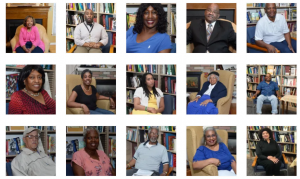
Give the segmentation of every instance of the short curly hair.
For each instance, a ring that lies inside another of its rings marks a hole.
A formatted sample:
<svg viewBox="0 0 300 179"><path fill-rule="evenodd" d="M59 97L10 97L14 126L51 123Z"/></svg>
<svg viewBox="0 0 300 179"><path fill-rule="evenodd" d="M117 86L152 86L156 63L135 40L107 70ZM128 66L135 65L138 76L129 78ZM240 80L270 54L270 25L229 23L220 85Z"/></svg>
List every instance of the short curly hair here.
<svg viewBox="0 0 300 179"><path fill-rule="evenodd" d="M258 134L259 137L261 141L262 139L263 141L262 133L265 131L267 131L269 134L270 139L274 140L273 137L273 133L271 129L267 128L264 128L260 130Z"/></svg>
<svg viewBox="0 0 300 179"><path fill-rule="evenodd" d="M133 33L137 32L136 33L140 34L144 25L143 19L144 11L150 6L158 12L158 22L156 26L156 30L157 29L159 33L166 33L167 31L168 22L167 21L167 14L164 10L162 5L159 3L142 3L139 8L137 14L136 18L136 22L133 29Z"/></svg>
<svg viewBox="0 0 300 179"><path fill-rule="evenodd" d="M32 16L28 16L24 19L23 26L26 27L27 27L26 21L27 23L28 18L32 18L33 22L33 26L37 25L36 24L35 18Z"/></svg>
<svg viewBox="0 0 300 179"><path fill-rule="evenodd" d="M87 73L87 72L91 74L92 77L92 71L88 69L84 69L86 70L83 70L81 74L81 78L83 79L85 73Z"/></svg>

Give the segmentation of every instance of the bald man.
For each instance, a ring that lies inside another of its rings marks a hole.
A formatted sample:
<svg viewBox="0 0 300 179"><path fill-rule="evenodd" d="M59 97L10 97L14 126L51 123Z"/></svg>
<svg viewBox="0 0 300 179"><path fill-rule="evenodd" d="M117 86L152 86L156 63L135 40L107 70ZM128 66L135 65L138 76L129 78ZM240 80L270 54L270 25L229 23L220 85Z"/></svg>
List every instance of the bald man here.
<svg viewBox="0 0 300 179"><path fill-rule="evenodd" d="M290 32L285 17L280 14L277 14L276 4L274 3L266 3L265 10L266 14L259 20L256 26L255 33L255 40L257 45L261 47L267 48L269 54L270 53L275 53L277 48L282 53L295 53L296 51L296 41L292 39L291 40Z"/></svg>
<svg viewBox="0 0 300 179"><path fill-rule="evenodd" d="M84 14L84 22L76 26L74 33L74 40L77 47L74 53L102 53L101 48L99 47L104 46L108 43L108 36L106 31L103 26L95 22L93 22L93 11L89 9L87 9Z"/></svg>
<svg viewBox="0 0 300 179"><path fill-rule="evenodd" d="M194 48L193 53L230 53L229 46L231 45L236 49L236 35L230 22L219 20L217 20L220 15L219 8L217 4L210 4L205 11L204 15L205 19L192 20L190 25L187 31L187 44L192 43L194 44Z"/></svg>

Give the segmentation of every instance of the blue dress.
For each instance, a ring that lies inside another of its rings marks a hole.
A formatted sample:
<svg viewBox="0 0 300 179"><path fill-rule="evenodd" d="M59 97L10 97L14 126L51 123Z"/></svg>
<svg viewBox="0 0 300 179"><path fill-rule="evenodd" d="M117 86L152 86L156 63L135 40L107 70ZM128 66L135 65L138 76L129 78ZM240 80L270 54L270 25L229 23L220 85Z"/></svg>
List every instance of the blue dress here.
<svg viewBox="0 0 300 179"><path fill-rule="evenodd" d="M126 36L126 53L157 53L163 50L170 49L172 49L172 46L170 38L168 34L166 33L159 33L159 32L155 34L147 40L143 42L139 43L136 42L136 40L138 33L133 33L133 27L132 27L127 31Z"/></svg>
<svg viewBox="0 0 300 179"><path fill-rule="evenodd" d="M218 170L226 170L230 171L232 169L231 165L231 161L233 160L235 161L234 157L233 157L228 149L224 143L220 142L219 145L219 150L217 151L213 151L204 146L200 146L197 150L195 155L193 159L193 163L194 162L205 160L211 158L215 158L220 160L221 165L219 167L218 165Z"/></svg>

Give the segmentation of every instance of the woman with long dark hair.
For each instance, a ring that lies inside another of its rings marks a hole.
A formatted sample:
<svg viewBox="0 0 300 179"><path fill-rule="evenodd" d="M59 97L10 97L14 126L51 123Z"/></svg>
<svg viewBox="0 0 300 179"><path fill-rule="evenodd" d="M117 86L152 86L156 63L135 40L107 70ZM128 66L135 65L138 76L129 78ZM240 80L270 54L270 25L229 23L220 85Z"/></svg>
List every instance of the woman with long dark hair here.
<svg viewBox="0 0 300 179"><path fill-rule="evenodd" d="M167 19L167 14L164 10L162 5L159 3L142 3L139 8L137 13L135 25L129 29L128 29L126 37L126 49L127 53L170 53L172 46L170 38L168 34L166 33L168 24Z"/></svg>
<svg viewBox="0 0 300 179"><path fill-rule="evenodd" d="M145 73L142 77L141 83L141 87L137 88L134 94L134 109L132 113L133 114L162 114L160 113L164 111L164 99L162 91L160 89L155 87L155 82L152 74L150 73Z"/></svg>

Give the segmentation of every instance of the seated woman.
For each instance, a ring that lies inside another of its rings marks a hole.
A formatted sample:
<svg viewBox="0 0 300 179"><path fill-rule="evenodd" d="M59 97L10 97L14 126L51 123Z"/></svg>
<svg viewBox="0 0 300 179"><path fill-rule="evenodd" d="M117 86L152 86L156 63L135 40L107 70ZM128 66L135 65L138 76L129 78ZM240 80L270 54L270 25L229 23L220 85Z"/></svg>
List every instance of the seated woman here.
<svg viewBox="0 0 300 179"><path fill-rule="evenodd" d="M219 80L219 73L217 72L210 72L207 78L208 81L204 83L202 89L198 93L195 99L191 101L188 105L187 110L187 114L218 114L218 112L217 103L219 99L225 97L227 94L227 90L223 83L222 84Z"/></svg>
<svg viewBox="0 0 300 179"><path fill-rule="evenodd" d="M48 94L44 89L45 78L45 74L43 69L41 65L26 65L21 71L18 78L18 83L19 91L12 93L11 100L9 104L9 114L56 114L56 106L55 102Z"/></svg>
<svg viewBox="0 0 300 179"><path fill-rule="evenodd" d="M137 88L134 94L134 110L133 108L132 114L162 114L160 113L164 111L164 97L162 91L158 88L155 87L155 82L152 74L150 73L144 73L142 77L141 83L141 87Z"/></svg>
<svg viewBox="0 0 300 179"><path fill-rule="evenodd" d="M258 135L261 140L257 143L256 148L256 153L258 157L258 161L257 159L258 164L263 166L266 172L267 177L268 176L279 176L280 174L280 169L281 163L280 159L281 155L280 149L277 143L273 138L273 134L271 130L268 128L264 128L260 130Z"/></svg>
<svg viewBox="0 0 300 179"><path fill-rule="evenodd" d="M18 41L14 50L18 53L44 53L45 49L45 45L44 45L43 41L41 41L38 29L35 25L36 24L35 19L31 16L27 16L24 21L23 25L25 26L21 28L19 36L19 41Z"/></svg>
<svg viewBox="0 0 300 179"><path fill-rule="evenodd" d="M159 3L142 3L139 8L137 13L135 25L128 30L126 34L126 52L129 53L170 53L172 46L169 35L166 33L168 24L167 19L167 14L164 10L162 5Z"/></svg>
<svg viewBox="0 0 300 179"><path fill-rule="evenodd" d="M77 176L115 176L115 171L110 163L110 159L103 151L103 149L99 151L99 139L100 135L98 130L93 127L92 127L85 129L85 130L83 134L83 139L85 143L86 146L82 149L74 153L72 157L72 163L71 163L74 175Z"/></svg>
<svg viewBox="0 0 300 179"><path fill-rule="evenodd" d="M213 127L207 127L204 131L204 135L201 140L200 146L197 150L195 155L193 159L193 166L192 166L194 170L200 170L211 164L217 166L218 170L218 175L221 176L235 176L236 174L236 163L235 159L231 154L227 147L226 146L221 140L218 135L216 131Z"/></svg>
<svg viewBox="0 0 300 179"><path fill-rule="evenodd" d="M98 94L96 87L95 88L92 84L91 86L92 78L92 73L90 70L86 69L81 73L82 83L83 84L75 86L67 102L67 106L70 108L82 108L85 115L86 114L114 114L113 112L103 109L98 108L96 104L97 100L110 100L111 107L113 108L115 104L112 98L104 96Z"/></svg>

